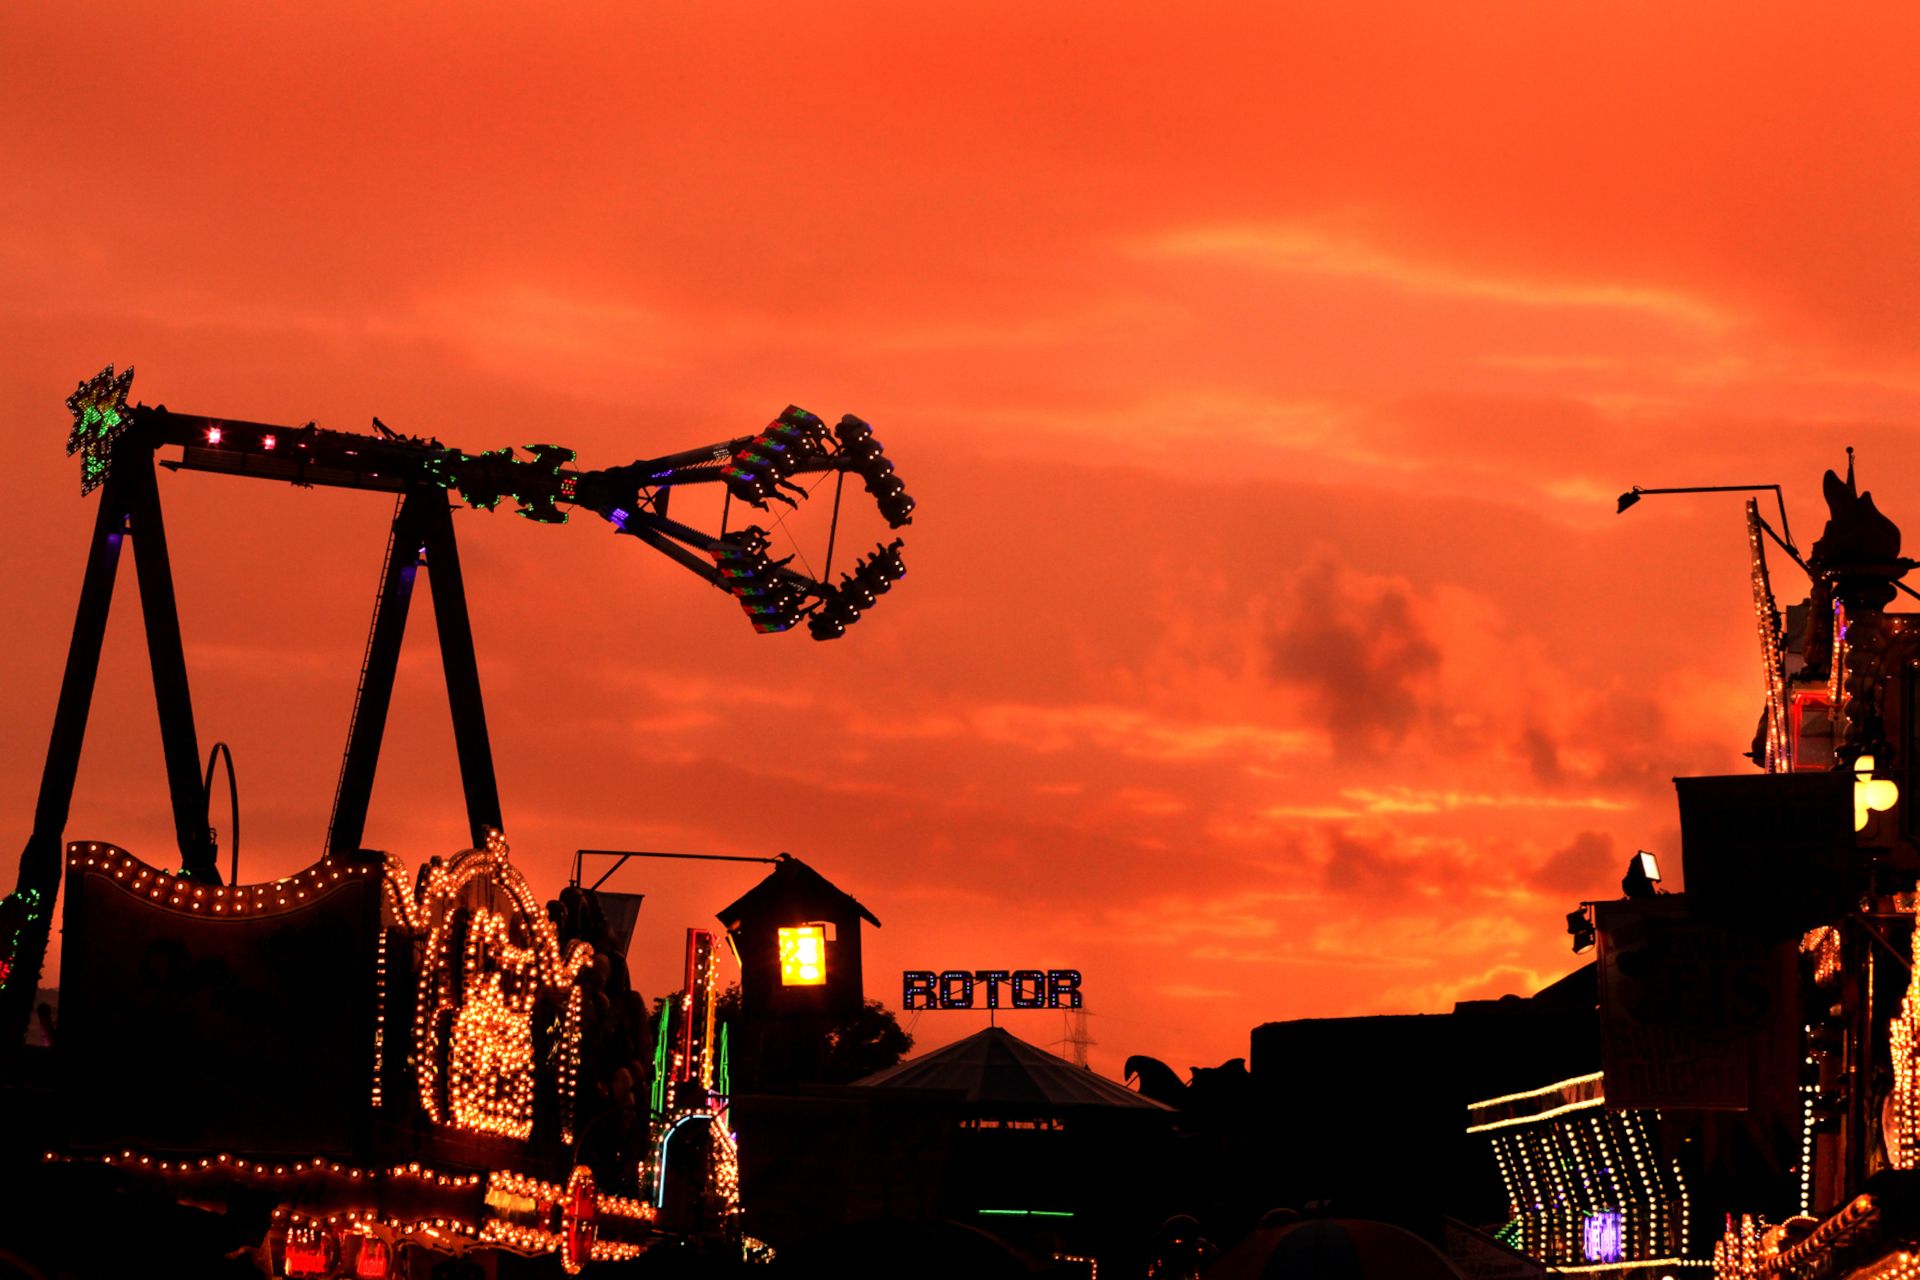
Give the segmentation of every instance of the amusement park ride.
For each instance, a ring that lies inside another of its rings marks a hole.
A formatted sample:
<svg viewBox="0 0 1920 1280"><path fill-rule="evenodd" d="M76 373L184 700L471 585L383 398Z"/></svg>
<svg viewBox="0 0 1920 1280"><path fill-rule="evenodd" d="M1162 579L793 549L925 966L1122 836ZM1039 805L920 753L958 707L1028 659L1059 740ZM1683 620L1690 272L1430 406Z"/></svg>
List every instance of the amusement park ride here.
<svg viewBox="0 0 1920 1280"><path fill-rule="evenodd" d="M372 434L237 421L127 403L133 370L108 367L68 399L84 494L100 490L83 583L34 819L14 892L0 903L0 1072L17 1082L56 901L65 878L63 969L45 1167L114 1193L260 1215L275 1275L406 1275L409 1259L469 1255L494 1267L504 1255L557 1259L569 1274L594 1261L634 1257L688 1222L737 1242L737 1174L726 1110L725 1030L713 1024L714 935L690 930L684 996L662 1015L650 1090L644 1149L616 1169L588 1167L583 1083L596 1075L592 947L559 904L542 904L508 858L449 498L489 511L508 499L533 523L561 523L577 507L659 551L736 600L756 630L837 638L904 574L900 540L878 547L830 582L844 480L858 477L891 528L910 524L914 504L867 423L849 415L833 425L793 407L753 434L603 470L574 469L574 451L547 443L475 453L373 424ZM174 595L155 466L396 494L398 500L323 856L298 874L259 884L223 883L217 864ZM120 549L132 539L180 860L171 872L106 843L64 840ZM419 868L361 845L414 579L427 567L473 848ZM796 477L834 475L834 525L819 579L772 558L766 529L727 526L733 505L795 504L808 494ZM708 1120L712 1157L692 1200L717 1211L674 1220L662 1158L673 1133L691 1118ZM668 514L677 488L723 485L719 530L707 533Z"/></svg>
<svg viewBox="0 0 1920 1280"><path fill-rule="evenodd" d="M1510 1218L1497 1234L1547 1272L1619 1279L1708 1274L1716 1280L1920 1280L1920 849L1920 614L1889 611L1898 593L1920 595L1902 581L1920 562L1901 554L1901 531L1858 486L1850 451L1846 475L1824 474L1828 521L1805 559L1787 536L1747 503L1749 581L1766 697L1748 755L1759 773L1676 778L1683 890L1660 889L1656 860L1638 853L1616 900L1584 903L1566 919L1576 952L1596 947L1597 1069L1468 1104L1468 1132L1486 1142L1507 1192ZM1779 608L1763 539L1771 539L1808 579L1805 603ZM1619 498L1623 513L1644 493L1729 491L1718 487L1630 491Z"/></svg>

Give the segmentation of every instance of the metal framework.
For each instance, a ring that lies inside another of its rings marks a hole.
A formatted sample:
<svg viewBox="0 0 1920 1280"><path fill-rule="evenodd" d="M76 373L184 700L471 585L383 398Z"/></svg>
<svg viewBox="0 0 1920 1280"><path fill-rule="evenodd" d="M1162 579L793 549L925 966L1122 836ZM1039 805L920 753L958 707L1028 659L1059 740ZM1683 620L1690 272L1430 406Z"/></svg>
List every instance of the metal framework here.
<svg viewBox="0 0 1920 1280"><path fill-rule="evenodd" d="M859 476L892 529L910 523L915 505L867 423L848 414L832 428L795 406L753 434L602 470L575 469L573 450L545 443L469 454L432 438L401 435L374 418L371 434L240 421L127 403L134 370L105 368L66 401L74 419L67 452L81 456L82 492L102 491L36 808L14 893L0 901L0 1058L18 1045L32 1007L63 864L63 842L122 544L132 538L183 879L219 883L155 466L399 494L327 837L327 853L349 855L361 843L415 577L427 566L469 823L476 848L503 823L448 495L489 511L511 497L517 514L539 523L565 523L568 507L588 510L732 596L762 633L788 630L804 619L815 639L835 639L905 572L898 539L861 558L837 584L830 582L831 552L818 580L768 558L768 533L757 526L724 527L734 500L765 511L776 501L793 507L807 492L793 476L837 471L833 537L837 530L840 488L848 474ZM727 490L720 531L706 533L666 514L673 489L719 483Z"/></svg>

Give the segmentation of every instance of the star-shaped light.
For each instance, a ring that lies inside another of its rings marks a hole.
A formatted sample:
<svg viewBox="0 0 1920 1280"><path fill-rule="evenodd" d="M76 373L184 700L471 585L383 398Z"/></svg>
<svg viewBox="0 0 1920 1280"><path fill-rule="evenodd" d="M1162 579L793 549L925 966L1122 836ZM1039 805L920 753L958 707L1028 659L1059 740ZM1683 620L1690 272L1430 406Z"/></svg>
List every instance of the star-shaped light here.
<svg viewBox="0 0 1920 1280"><path fill-rule="evenodd" d="M79 384L76 391L66 402L75 419L67 447L67 454L81 453L83 496L104 482L110 471L114 442L132 422L132 412L126 402L134 372L131 366L117 376L111 364L98 374Z"/></svg>
<svg viewBox="0 0 1920 1280"><path fill-rule="evenodd" d="M1870 813L1890 809L1898 799L1898 785L1891 780L1873 779L1874 757L1862 754L1855 763L1856 781L1854 785L1854 823L1856 832L1865 829Z"/></svg>

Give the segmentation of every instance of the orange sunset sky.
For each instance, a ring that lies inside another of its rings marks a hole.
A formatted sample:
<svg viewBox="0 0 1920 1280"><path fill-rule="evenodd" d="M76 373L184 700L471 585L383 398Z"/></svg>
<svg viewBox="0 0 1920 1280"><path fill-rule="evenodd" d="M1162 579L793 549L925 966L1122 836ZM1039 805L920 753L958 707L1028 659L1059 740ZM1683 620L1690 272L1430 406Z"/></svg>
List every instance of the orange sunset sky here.
<svg viewBox="0 0 1920 1280"><path fill-rule="evenodd" d="M1183 1068L1246 1054L1249 1027L1280 1017L1447 1010L1454 1000L1530 991L1574 967L1561 918L1579 899L1612 895L1635 847L1680 861L1671 776L1740 771L1762 695L1739 497L1658 498L1616 517L1624 487L1780 481L1802 547L1820 532L1819 476L1851 443L1882 510L1920 533L1920 111L1911 7L1592 2L1452 4L618 3L7 5L0 16L0 417L6 433L2 817L26 839L93 512L64 448L67 393L107 362L136 365L135 398L187 412L364 430L370 417L469 449L558 441L597 467L751 432L788 404L870 419L921 506L904 548L910 576L841 642L755 635L728 599L587 515L550 529L498 512L457 515L509 839L539 890L557 892L576 846L800 855L871 907L867 990L897 1006L901 968L1079 966L1102 1071L1144 1052ZM286 875L319 855L392 505L382 496L170 474L162 477L201 743L231 743L243 792L243 879ZM167 866L176 858L131 568L125 561L68 836L112 840ZM427 593L418 594L366 840L417 862L466 842ZM650 863L614 883L648 895L632 968L650 994L676 987L681 936L755 881L752 866ZM927 1013L912 1027L924 1048L975 1030L984 1017ZM1039 1044L1063 1035L1057 1013L1002 1019ZM814 509L788 524L817 563L825 526ZM862 501L850 538L883 530ZM1804 581L1776 557L1783 598Z"/></svg>

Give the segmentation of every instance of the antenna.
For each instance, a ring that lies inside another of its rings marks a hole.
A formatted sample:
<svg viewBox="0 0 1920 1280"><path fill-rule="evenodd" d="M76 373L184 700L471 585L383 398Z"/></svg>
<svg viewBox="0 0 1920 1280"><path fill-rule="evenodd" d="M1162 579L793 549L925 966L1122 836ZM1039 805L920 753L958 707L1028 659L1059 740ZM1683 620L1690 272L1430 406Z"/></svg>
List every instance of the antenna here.
<svg viewBox="0 0 1920 1280"><path fill-rule="evenodd" d="M1087 1020L1090 1012L1084 1008L1063 1010L1063 1037L1055 1045L1069 1048L1067 1058L1083 1069L1090 1069L1088 1048L1098 1043L1088 1033Z"/></svg>

